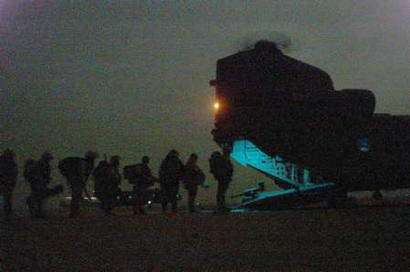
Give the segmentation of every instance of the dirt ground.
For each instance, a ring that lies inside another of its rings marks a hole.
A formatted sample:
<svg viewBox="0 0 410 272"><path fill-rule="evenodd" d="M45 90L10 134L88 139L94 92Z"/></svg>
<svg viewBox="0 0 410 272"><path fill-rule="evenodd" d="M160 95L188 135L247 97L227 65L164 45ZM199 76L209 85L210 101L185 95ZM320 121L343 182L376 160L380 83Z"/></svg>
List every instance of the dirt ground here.
<svg viewBox="0 0 410 272"><path fill-rule="evenodd" d="M95 208L90 208L84 212L81 218L75 220L50 212L48 218L34 220L26 216L1 217L0 242L0 270L5 272L14 271L410 271L410 207L379 208L324 209L297 210L255 213L237 213L222 215L207 213L189 214L183 211L176 216L164 215L155 210L144 216L133 216L129 210L120 209L115 216L104 216Z"/></svg>

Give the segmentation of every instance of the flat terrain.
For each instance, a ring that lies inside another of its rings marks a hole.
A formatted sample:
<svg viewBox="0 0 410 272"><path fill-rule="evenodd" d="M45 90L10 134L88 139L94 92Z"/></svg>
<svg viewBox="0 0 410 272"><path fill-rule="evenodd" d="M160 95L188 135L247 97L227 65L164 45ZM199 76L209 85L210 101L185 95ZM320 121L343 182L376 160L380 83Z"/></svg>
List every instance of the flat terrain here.
<svg viewBox="0 0 410 272"><path fill-rule="evenodd" d="M96 209L89 208L78 220L66 218L63 214L51 215L47 218L34 220L24 216L13 216L9 218L1 217L0 256L0 271L200 271L410 271L410 207L382 208L326 209L283 211L264 213L236 213L224 215L205 214L189 214L183 211L174 217L154 211L145 216L133 216L129 210L123 209L118 211L117 215L105 217Z"/></svg>

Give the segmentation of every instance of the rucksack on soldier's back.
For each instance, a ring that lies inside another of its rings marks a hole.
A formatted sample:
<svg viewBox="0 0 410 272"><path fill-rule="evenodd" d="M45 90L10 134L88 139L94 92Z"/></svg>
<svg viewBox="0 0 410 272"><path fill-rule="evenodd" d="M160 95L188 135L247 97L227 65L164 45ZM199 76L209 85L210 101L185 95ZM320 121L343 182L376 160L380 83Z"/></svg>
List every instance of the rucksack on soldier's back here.
<svg viewBox="0 0 410 272"><path fill-rule="evenodd" d="M140 176L142 173L141 164L137 164L135 165L129 165L124 167L123 170L123 174L124 178L128 180L130 184L135 184L138 176Z"/></svg>
<svg viewBox="0 0 410 272"><path fill-rule="evenodd" d="M82 173L78 173L81 171L81 163L83 160L83 158L75 157L69 157L59 161L58 167L61 174L66 177L70 175L75 175L75 174L79 175Z"/></svg>

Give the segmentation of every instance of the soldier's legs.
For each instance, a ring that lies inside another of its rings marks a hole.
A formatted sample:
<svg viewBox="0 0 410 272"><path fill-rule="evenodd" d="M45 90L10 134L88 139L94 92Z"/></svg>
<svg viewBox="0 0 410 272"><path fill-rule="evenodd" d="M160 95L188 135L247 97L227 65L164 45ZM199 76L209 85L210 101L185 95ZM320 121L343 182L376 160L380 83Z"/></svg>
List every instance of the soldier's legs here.
<svg viewBox="0 0 410 272"><path fill-rule="evenodd" d="M175 184L171 186L169 193L169 198L171 202L172 210L174 212L178 211L177 210L177 195L179 190L179 186L177 183L175 186Z"/></svg>
<svg viewBox="0 0 410 272"><path fill-rule="evenodd" d="M32 184L30 184L30 194L27 198L26 201L27 207L28 205L30 215L33 217L35 216L36 212L36 205L34 197L35 195L35 191L36 189L34 185Z"/></svg>
<svg viewBox="0 0 410 272"><path fill-rule="evenodd" d="M167 205L169 201L169 186L167 185L162 184L161 187L161 198L162 212L166 212L167 208Z"/></svg>
<svg viewBox="0 0 410 272"><path fill-rule="evenodd" d="M225 183L225 182L218 181L217 196L217 206L218 210L226 210L225 195L228 188L229 183Z"/></svg>
<svg viewBox="0 0 410 272"><path fill-rule="evenodd" d="M164 200L163 199L161 204L162 208L162 212L165 213L167 209L167 202Z"/></svg>
<svg viewBox="0 0 410 272"><path fill-rule="evenodd" d="M38 189L38 190L35 194L36 210L35 214L37 218L38 217L42 217L44 216L43 211L43 204L45 200L51 196L55 195L56 193L57 192L53 189L50 189L44 186L44 187Z"/></svg>
<svg viewBox="0 0 410 272"><path fill-rule="evenodd" d="M48 198L63 192L63 188L62 185L58 185L53 188L41 187L36 187L32 188L31 196L28 197L26 201L28 205L30 213L32 216L41 217L43 216L42 205L43 207L43 202Z"/></svg>
<svg viewBox="0 0 410 272"><path fill-rule="evenodd" d="M105 197L104 196L101 203L101 207L105 214L108 214L109 212L108 203L108 199Z"/></svg>
<svg viewBox="0 0 410 272"><path fill-rule="evenodd" d="M105 208L104 210L106 215L110 215L112 210L116 205L117 204L117 200L116 199L117 195L111 192L107 195L105 203Z"/></svg>
<svg viewBox="0 0 410 272"><path fill-rule="evenodd" d="M195 204L194 206L196 196L197 194L197 186L193 186L193 187L188 189L188 205L190 213L195 211Z"/></svg>
<svg viewBox="0 0 410 272"><path fill-rule="evenodd" d="M138 212L138 191L136 186L134 186L133 189L132 196L133 212L135 214L139 213Z"/></svg>
<svg viewBox="0 0 410 272"><path fill-rule="evenodd" d="M4 211L7 216L11 214L12 210L12 198L13 192L15 188L15 181L7 179L7 177L4 181L3 177L0 181L2 183L0 186L0 197L3 196L3 200L4 202L3 207Z"/></svg>
<svg viewBox="0 0 410 272"><path fill-rule="evenodd" d="M104 211L105 215L109 215L110 214L112 209L111 204L111 200L107 197L105 198L104 199L104 200L102 204L102 207Z"/></svg>
<svg viewBox="0 0 410 272"><path fill-rule="evenodd" d="M168 200L168 193L164 190L163 189L162 195L162 199L161 203L162 207L162 212L166 212L167 208Z"/></svg>
<svg viewBox="0 0 410 272"><path fill-rule="evenodd" d="M80 207L80 203L82 196L82 186L78 185L72 185L72 196L70 210L70 217L76 217L79 215Z"/></svg>
<svg viewBox="0 0 410 272"><path fill-rule="evenodd" d="M141 188L134 187L134 192L133 196L134 200L134 214L146 214L144 207L146 198L146 191Z"/></svg>
<svg viewBox="0 0 410 272"><path fill-rule="evenodd" d="M44 196L40 196L37 200L37 208L36 217L44 217L43 208L42 209L43 205L43 200L45 199Z"/></svg>
<svg viewBox="0 0 410 272"><path fill-rule="evenodd" d="M27 207L28 205L30 215L33 216L35 215L35 211L33 198L31 194L30 196L27 197L26 201Z"/></svg>
<svg viewBox="0 0 410 272"><path fill-rule="evenodd" d="M12 191L5 191L7 192L3 192L4 206L4 211L6 215L10 215L12 211Z"/></svg>
<svg viewBox="0 0 410 272"><path fill-rule="evenodd" d="M108 199L106 193L103 193L99 196L98 200L99 198L100 203L100 207L104 212L105 213L106 213L108 205Z"/></svg>
<svg viewBox="0 0 410 272"><path fill-rule="evenodd" d="M138 187L134 185L132 195L132 199L133 213L135 214L139 214L140 208L139 210L140 202L140 191Z"/></svg>
<svg viewBox="0 0 410 272"><path fill-rule="evenodd" d="M27 202L29 209L30 215L33 217L41 217L41 203L38 198L35 194L33 194L27 198Z"/></svg>
<svg viewBox="0 0 410 272"><path fill-rule="evenodd" d="M42 215L42 201L43 195L42 197L42 192L41 188L36 187L32 187L31 190L31 195L28 200L29 207L31 215L37 217L41 217Z"/></svg>
<svg viewBox="0 0 410 272"><path fill-rule="evenodd" d="M103 210L106 215L109 214L110 210L109 196L107 192L105 191L103 191L100 196L101 205L101 209Z"/></svg>
<svg viewBox="0 0 410 272"><path fill-rule="evenodd" d="M146 205L147 201L147 191L142 189L143 190L139 191L139 196L137 200L138 202L138 212L141 214L146 214L145 208L144 206Z"/></svg>

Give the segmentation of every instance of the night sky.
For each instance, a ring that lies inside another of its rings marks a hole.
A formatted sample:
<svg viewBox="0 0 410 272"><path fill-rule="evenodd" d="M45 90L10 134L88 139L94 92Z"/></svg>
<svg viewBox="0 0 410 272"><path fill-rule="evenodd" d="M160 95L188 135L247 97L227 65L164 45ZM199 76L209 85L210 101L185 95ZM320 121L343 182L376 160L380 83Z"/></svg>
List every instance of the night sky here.
<svg viewBox="0 0 410 272"><path fill-rule="evenodd" d="M212 139L214 90L208 86L209 80L214 79L217 59L239 51L245 44L262 39L275 39L279 33L291 38L291 45L287 52L291 56L319 67L331 74L336 89L351 88L363 88L373 90L377 100L376 112L410 114L410 91L409 75L410 53L410 0L316 1L134 1L0 0L0 29L1 149L14 148L20 166L23 160L30 157L38 158L44 150L52 151L57 159L74 155L81 155L90 148L109 155L119 154L122 158L122 165L138 162L145 153L152 157L152 167L155 173L161 160L171 148L178 149L184 162L192 151L198 153L201 166L208 172L207 157L217 148ZM251 170L237 168L236 179L241 189L257 182L249 179ZM210 200L214 198L213 193L208 193Z"/></svg>

